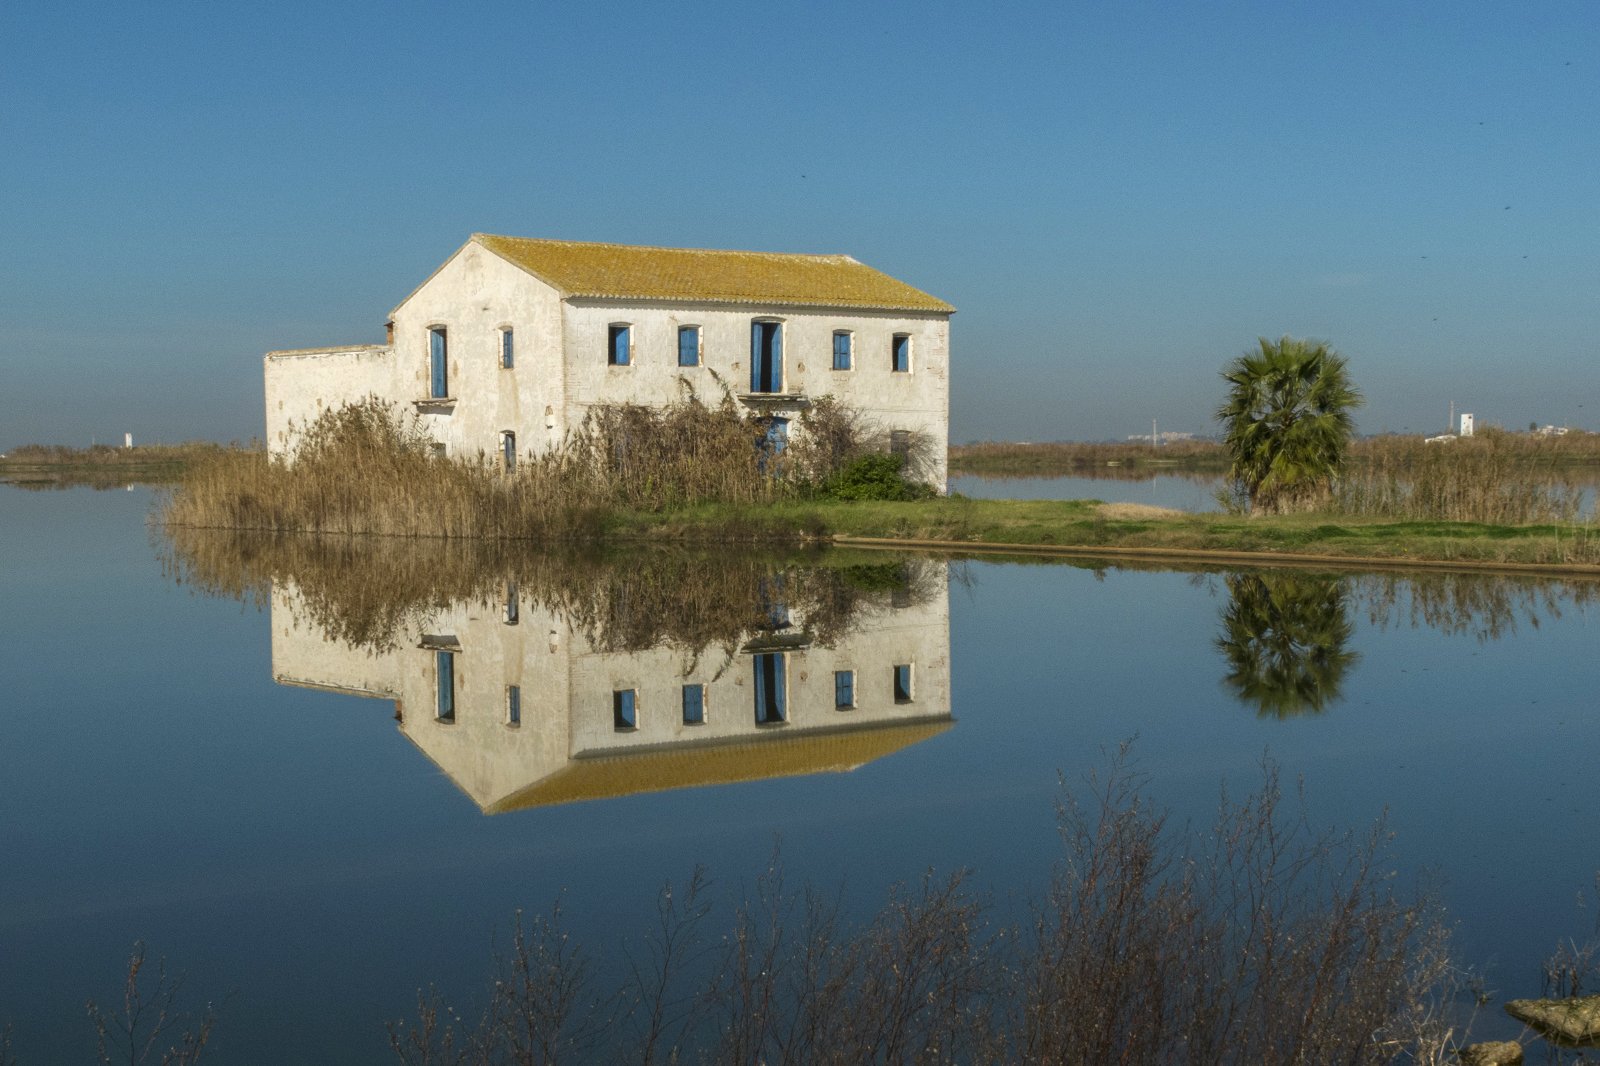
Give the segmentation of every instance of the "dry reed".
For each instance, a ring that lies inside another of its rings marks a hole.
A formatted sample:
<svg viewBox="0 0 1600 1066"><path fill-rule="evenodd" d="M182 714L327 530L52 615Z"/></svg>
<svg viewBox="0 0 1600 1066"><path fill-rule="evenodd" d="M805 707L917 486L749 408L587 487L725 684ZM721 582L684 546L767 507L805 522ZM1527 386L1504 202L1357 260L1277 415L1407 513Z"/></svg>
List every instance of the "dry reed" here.
<svg viewBox="0 0 1600 1066"><path fill-rule="evenodd" d="M858 416L830 401L819 401L802 414L803 429L786 450L775 450L765 441L770 419L744 414L730 398L713 407L689 397L664 407L612 406L596 408L558 449L518 457L509 472L488 457L448 461L433 456L432 443L415 416L403 416L375 398L326 412L301 434L293 462L256 452L226 451L196 463L161 506L165 525L285 532L500 539L580 540L594 538L609 514L620 509L659 511L702 502L750 504L803 495L842 464L882 443Z"/></svg>

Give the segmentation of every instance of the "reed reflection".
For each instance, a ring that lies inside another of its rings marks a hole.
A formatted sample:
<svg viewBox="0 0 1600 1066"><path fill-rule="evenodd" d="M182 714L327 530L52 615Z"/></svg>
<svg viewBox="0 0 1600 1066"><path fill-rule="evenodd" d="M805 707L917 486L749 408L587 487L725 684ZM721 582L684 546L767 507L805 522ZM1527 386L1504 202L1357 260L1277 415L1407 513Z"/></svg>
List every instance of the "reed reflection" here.
<svg viewBox="0 0 1600 1066"><path fill-rule="evenodd" d="M784 557L645 552L620 558L564 557L483 547L190 537L172 557L181 579L271 603L273 676L276 681L392 701L400 730L486 813L679 788L833 771L850 771L950 728L948 572L945 564L860 553Z"/></svg>
<svg viewBox="0 0 1600 1066"><path fill-rule="evenodd" d="M1360 657L1347 647L1353 633L1342 579L1288 572L1230 574L1225 577L1230 599L1222 615L1222 630L1215 643L1229 665L1223 684L1242 702L1255 706L1260 715L1280 718L1319 713L1338 702L1343 682Z"/></svg>

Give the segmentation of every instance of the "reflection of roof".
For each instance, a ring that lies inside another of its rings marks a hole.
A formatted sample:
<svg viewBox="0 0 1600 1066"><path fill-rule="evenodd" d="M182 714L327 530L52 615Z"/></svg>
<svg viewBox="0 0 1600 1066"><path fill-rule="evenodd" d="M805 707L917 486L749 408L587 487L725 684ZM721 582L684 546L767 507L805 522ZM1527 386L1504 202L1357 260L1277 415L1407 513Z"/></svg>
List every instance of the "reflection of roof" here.
<svg viewBox="0 0 1600 1066"><path fill-rule="evenodd" d="M489 814L573 802L690 787L706 786L825 772L846 772L950 729L954 719L946 716L910 722L791 733L779 730L724 741L650 746L616 754L578 756L562 769L483 809Z"/></svg>
<svg viewBox="0 0 1600 1066"><path fill-rule="evenodd" d="M473 241L562 291L566 296L881 309L949 313L955 311L951 305L845 255L810 255L649 247L473 234Z"/></svg>

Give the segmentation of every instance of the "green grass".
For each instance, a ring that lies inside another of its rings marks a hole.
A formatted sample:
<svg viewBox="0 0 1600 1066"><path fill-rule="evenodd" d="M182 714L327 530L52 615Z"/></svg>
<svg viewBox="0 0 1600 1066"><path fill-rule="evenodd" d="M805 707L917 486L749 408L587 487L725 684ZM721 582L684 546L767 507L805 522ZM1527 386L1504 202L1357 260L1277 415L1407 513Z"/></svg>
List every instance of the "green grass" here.
<svg viewBox="0 0 1600 1066"><path fill-rule="evenodd" d="M1583 565L1600 565L1600 532L1587 525L1508 526L1461 522L1364 519L1329 520L1327 515L1255 517L1197 513L1158 519L1112 519L1099 516L1096 501L993 500L953 497L921 502L783 502L755 507L704 505L657 513L616 511L605 523L604 536L621 539L754 541L854 537L1048 547L1086 546L1114 548L1309 554L1335 558Z"/></svg>

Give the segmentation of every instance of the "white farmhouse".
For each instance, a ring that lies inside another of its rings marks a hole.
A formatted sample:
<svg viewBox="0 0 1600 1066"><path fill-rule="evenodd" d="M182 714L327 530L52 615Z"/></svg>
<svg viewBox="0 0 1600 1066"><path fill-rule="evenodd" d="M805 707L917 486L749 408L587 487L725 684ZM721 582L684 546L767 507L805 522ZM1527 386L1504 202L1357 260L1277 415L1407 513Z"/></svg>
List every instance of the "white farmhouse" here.
<svg viewBox="0 0 1600 1066"><path fill-rule="evenodd" d="M949 304L844 255L812 255L643 247L475 234L390 314L387 344L269 352L265 359L266 432L273 454L293 454L296 435L323 410L371 396L416 410L442 454L472 458L483 452L503 462L556 445L596 404L667 404L689 391L713 405L729 390L748 408L772 419L776 436L815 399L828 394L855 408L901 443L915 434L928 442L927 480L944 484L948 425Z"/></svg>

